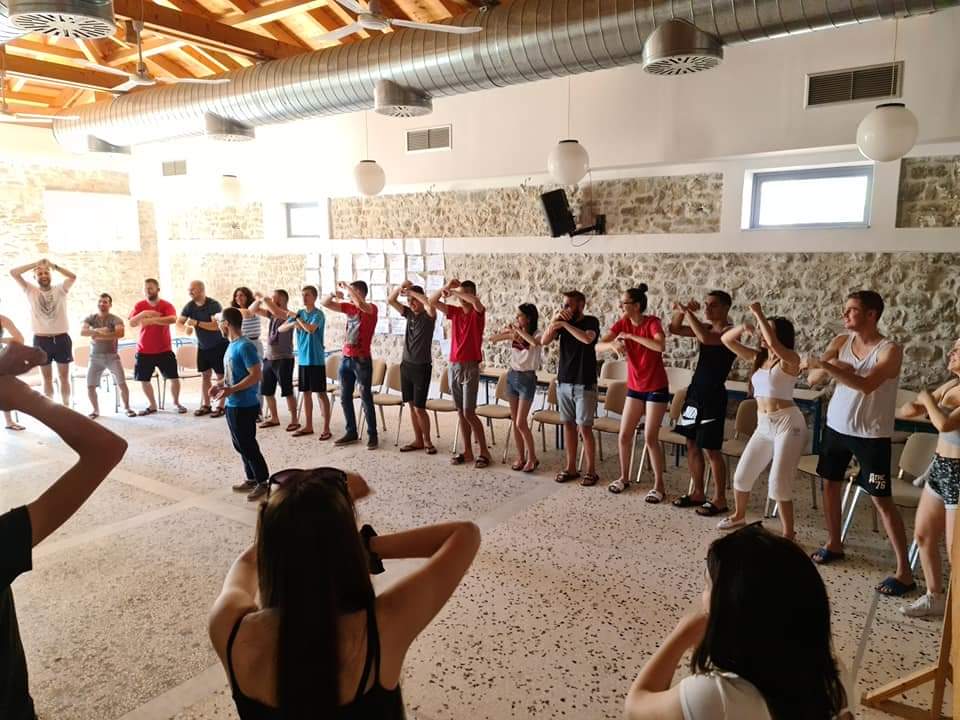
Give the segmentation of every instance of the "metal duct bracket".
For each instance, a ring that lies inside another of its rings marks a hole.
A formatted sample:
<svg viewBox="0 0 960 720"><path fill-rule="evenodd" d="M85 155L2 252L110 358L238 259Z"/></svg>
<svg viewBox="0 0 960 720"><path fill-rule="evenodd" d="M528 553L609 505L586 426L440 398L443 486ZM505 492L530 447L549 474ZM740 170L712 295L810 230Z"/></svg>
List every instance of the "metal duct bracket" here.
<svg viewBox="0 0 960 720"><path fill-rule="evenodd" d="M38 32L46 35L82 39L95 39L112 36L116 30L111 0L8 0L10 22L16 27L26 32Z"/></svg>
<svg viewBox="0 0 960 720"><path fill-rule="evenodd" d="M719 39L700 30L690 22L678 19L672 19L656 28L650 35L644 44L642 65L643 70L651 74L668 75L676 75L689 74L714 68L723 60L723 49Z"/></svg>
<svg viewBox="0 0 960 720"><path fill-rule="evenodd" d="M419 91L399 85L391 80L381 79L376 82L374 90L374 110L379 114L394 117L419 117L432 112L432 99L427 95Z"/></svg>
<svg viewBox="0 0 960 720"><path fill-rule="evenodd" d="M131 148L128 146L122 146L114 145L93 135L88 136L87 148L89 152L101 153L124 154L131 154Z"/></svg>
<svg viewBox="0 0 960 720"><path fill-rule="evenodd" d="M204 117L205 121L205 135L209 138L221 142L247 142L255 139L255 132L254 128L230 119L221 117L212 113L206 113Z"/></svg>

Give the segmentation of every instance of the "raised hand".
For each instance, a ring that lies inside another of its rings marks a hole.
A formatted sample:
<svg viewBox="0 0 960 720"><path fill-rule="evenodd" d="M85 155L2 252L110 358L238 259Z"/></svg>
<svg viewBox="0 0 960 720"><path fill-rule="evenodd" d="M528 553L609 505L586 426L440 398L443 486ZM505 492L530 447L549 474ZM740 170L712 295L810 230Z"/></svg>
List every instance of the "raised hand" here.
<svg viewBox="0 0 960 720"><path fill-rule="evenodd" d="M754 302L749 305L750 311L755 315L760 315L762 312L761 304L758 302Z"/></svg>
<svg viewBox="0 0 960 720"><path fill-rule="evenodd" d="M40 349L14 342L11 342L5 345L0 355L0 376L14 376L22 374L36 367L44 364L47 360L46 353Z"/></svg>

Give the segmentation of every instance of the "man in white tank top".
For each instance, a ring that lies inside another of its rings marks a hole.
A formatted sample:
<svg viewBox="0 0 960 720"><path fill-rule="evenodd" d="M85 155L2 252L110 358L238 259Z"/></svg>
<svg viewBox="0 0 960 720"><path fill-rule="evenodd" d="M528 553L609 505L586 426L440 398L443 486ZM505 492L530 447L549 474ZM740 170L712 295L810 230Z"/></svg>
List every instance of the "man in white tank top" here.
<svg viewBox="0 0 960 720"><path fill-rule="evenodd" d="M877 326L885 304L879 294L869 290L853 292L847 297L843 312L845 333L836 336L820 359L810 358L807 363L810 385L817 385L834 379L836 388L828 406L827 421L816 473L823 479L824 510L829 537L828 542L811 556L819 565L843 558L841 535L841 495L850 460L855 457L860 467L857 482L861 489L871 496L897 558L896 572L875 588L884 595L900 596L914 589L915 585L907 556L907 543L902 518L891 497L891 436L893 432L898 382L902 359L901 348L878 331Z"/></svg>

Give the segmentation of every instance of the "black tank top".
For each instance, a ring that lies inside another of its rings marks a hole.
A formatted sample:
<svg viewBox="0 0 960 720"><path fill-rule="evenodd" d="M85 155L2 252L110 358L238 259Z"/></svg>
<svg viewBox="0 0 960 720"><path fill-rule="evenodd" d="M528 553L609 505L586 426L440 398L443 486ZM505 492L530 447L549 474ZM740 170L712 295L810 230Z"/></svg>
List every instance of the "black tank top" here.
<svg viewBox="0 0 960 720"><path fill-rule="evenodd" d="M334 717L338 720L404 720L405 715L400 686L390 691L382 687L380 680L380 643L374 607L372 602L367 608L367 653L364 668L354 700L348 704L340 706ZM244 616L239 618L231 632L227 647L227 662L232 694L240 720L279 720L281 716L280 710L266 705L248 697L241 692L237 684L232 663L232 648ZM371 669L374 673L375 682L368 692L364 692L370 677Z"/></svg>
<svg viewBox="0 0 960 720"><path fill-rule="evenodd" d="M724 345L712 345L700 344L697 364L690 384L701 391L719 391L724 390L724 385L731 369L736 359L736 355Z"/></svg>

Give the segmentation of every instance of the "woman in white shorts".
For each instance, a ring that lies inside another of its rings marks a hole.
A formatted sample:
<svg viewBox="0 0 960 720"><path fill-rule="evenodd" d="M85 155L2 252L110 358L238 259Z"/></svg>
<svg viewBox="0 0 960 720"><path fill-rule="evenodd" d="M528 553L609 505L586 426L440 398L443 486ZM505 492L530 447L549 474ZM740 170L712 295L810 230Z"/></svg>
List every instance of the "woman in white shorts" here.
<svg viewBox="0 0 960 720"><path fill-rule="evenodd" d="M741 457L734 476L735 512L721 521L717 527L722 530L731 530L744 526L750 493L760 474L770 465L768 497L778 503L784 538L793 539L795 535L792 496L792 481L806 442L807 429L804 417L793 401L793 390L800 372L800 357L794 349L795 333L791 321L781 317L766 318L759 303L752 303L750 309L756 319L757 329L746 323L725 331L721 341L740 358L753 363L751 382L758 412L758 424ZM760 334L760 347L755 349L742 344L741 339L745 333L756 334L758 329Z"/></svg>
<svg viewBox="0 0 960 720"><path fill-rule="evenodd" d="M951 550L957 505L960 501L960 340L957 340L948 356L948 369L955 377L932 392L922 390L914 401L901 408L900 413L906 417L927 416L940 433L934 459L925 474L926 482L916 514L915 531L927 592L911 604L900 609L903 614L912 617L942 616L947 608L939 544L946 537L948 558L952 564Z"/></svg>

